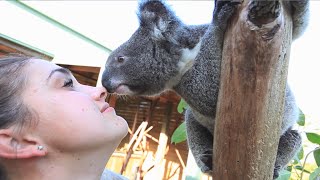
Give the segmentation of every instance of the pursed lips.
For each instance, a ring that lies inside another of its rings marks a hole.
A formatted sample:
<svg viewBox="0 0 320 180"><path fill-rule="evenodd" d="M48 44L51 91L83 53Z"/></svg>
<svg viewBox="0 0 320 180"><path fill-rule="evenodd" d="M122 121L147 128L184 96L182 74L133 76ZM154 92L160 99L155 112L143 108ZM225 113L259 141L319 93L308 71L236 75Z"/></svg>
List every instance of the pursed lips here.
<svg viewBox="0 0 320 180"><path fill-rule="evenodd" d="M104 104L100 110L101 114L102 113L107 109L110 107L108 103Z"/></svg>

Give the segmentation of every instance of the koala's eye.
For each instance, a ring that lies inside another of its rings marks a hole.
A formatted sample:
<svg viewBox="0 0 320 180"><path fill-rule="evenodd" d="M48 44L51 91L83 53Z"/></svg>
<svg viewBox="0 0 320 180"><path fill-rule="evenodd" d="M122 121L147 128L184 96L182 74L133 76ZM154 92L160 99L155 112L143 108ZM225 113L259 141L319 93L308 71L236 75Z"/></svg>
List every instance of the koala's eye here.
<svg viewBox="0 0 320 180"><path fill-rule="evenodd" d="M118 62L120 63L124 62L125 58L124 56L118 56L117 59Z"/></svg>

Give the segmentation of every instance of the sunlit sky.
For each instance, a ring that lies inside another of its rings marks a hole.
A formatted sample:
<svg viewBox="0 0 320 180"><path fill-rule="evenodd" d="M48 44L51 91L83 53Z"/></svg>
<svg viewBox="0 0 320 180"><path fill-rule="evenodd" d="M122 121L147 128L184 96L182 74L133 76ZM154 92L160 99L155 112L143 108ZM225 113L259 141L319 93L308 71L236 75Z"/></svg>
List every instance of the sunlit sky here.
<svg viewBox="0 0 320 180"><path fill-rule="evenodd" d="M111 49L115 48L128 39L138 26L138 21L136 15L137 5L137 1L22 1L26 4L101 44ZM54 25L50 24L30 13L9 2L0 1L0 14L1 20L0 29L0 33L11 37L51 53L55 55L55 58L65 61L77 61L80 65L82 61L88 61L97 66L103 64L107 56L105 52L62 30L57 29ZM319 81L320 75L320 71L319 67L320 63L319 47L320 37L320 27L319 18L320 2L315 0L311 2L311 13L310 24L307 30L303 36L292 44L291 55L288 80L291 87L296 96L299 106L310 119L320 122L320 109L319 105L320 99L320 85ZM187 24L201 24L210 22L213 8L213 1L169 1L168 4L170 4L180 18Z"/></svg>

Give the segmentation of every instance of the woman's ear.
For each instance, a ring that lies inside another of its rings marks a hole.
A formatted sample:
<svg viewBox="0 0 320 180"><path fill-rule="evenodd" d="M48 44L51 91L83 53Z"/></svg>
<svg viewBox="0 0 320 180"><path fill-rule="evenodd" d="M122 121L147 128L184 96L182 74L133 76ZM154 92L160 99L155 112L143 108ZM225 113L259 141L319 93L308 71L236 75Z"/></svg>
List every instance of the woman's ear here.
<svg viewBox="0 0 320 180"><path fill-rule="evenodd" d="M38 140L23 135L16 132L11 128L7 129L1 129L0 132L0 156L1 158L12 159L22 159L36 157L41 157L46 155L47 154L47 150L36 141Z"/></svg>

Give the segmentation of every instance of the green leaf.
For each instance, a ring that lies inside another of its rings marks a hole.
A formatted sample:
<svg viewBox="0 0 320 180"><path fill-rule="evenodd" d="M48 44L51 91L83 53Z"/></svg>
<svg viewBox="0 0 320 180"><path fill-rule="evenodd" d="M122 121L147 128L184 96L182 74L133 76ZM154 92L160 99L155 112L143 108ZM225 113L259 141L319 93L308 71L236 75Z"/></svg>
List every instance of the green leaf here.
<svg viewBox="0 0 320 180"><path fill-rule="evenodd" d="M305 124L305 116L303 112L302 113L301 109L299 109L300 113L299 115L299 119L297 123L301 126L304 126Z"/></svg>
<svg viewBox="0 0 320 180"><path fill-rule="evenodd" d="M309 141L313 143L318 144L320 145L320 135L315 133L306 133L306 135Z"/></svg>
<svg viewBox="0 0 320 180"><path fill-rule="evenodd" d="M291 172L286 170L282 170L281 172L280 170L279 177L275 180L289 180L290 176L291 176Z"/></svg>
<svg viewBox="0 0 320 180"><path fill-rule="evenodd" d="M319 178L320 172L320 167L319 167L316 169L310 174L309 179L310 180L316 180L317 178L318 176Z"/></svg>
<svg viewBox="0 0 320 180"><path fill-rule="evenodd" d="M298 165L298 166L293 167L296 169L310 174L310 171L307 170L302 167L303 166Z"/></svg>
<svg viewBox="0 0 320 180"><path fill-rule="evenodd" d="M301 148L297 155L299 160L302 160L304 156L304 150L305 149Z"/></svg>
<svg viewBox="0 0 320 180"><path fill-rule="evenodd" d="M304 156L304 151L302 147L299 152L298 152L294 158L294 160L293 164L301 164L300 160L302 160Z"/></svg>
<svg viewBox="0 0 320 180"><path fill-rule="evenodd" d="M179 125L179 126L174 132L171 138L171 143L176 143L174 144L179 143L185 141L187 139L186 134L186 124L184 121L183 123Z"/></svg>
<svg viewBox="0 0 320 180"><path fill-rule="evenodd" d="M184 109L185 109L189 106L188 105L183 99L181 99L178 105L177 110L179 113L183 113Z"/></svg>
<svg viewBox="0 0 320 180"><path fill-rule="evenodd" d="M318 167L320 167L320 149L318 149L313 152L314 158Z"/></svg>

